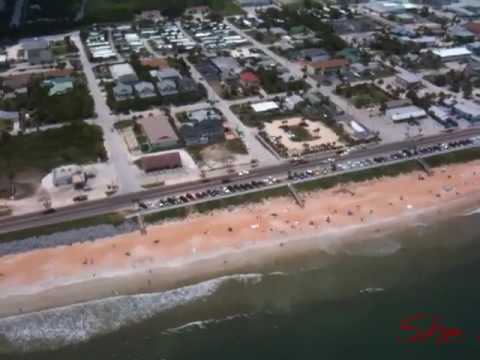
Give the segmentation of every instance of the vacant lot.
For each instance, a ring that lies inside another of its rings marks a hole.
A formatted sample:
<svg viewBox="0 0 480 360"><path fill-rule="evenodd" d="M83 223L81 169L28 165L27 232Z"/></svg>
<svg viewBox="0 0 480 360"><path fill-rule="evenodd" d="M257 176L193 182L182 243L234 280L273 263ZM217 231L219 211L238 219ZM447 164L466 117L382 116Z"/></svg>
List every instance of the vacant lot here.
<svg viewBox="0 0 480 360"><path fill-rule="evenodd" d="M381 89L375 85L367 83L363 83L353 86L348 85L344 86L338 86L336 89L336 93L345 97L346 98L351 100L355 107L360 108L369 107L374 105L378 105L384 102L391 100L390 96L385 92Z"/></svg>
<svg viewBox="0 0 480 360"><path fill-rule="evenodd" d="M106 156L106 152L103 143L103 137L102 130L97 126L80 123L74 123L63 127L30 134L7 137L0 143L0 169L2 169L2 173L17 172L29 170L37 170L41 172L47 173L53 168L67 164L81 164L95 162L99 159L105 160Z"/></svg>

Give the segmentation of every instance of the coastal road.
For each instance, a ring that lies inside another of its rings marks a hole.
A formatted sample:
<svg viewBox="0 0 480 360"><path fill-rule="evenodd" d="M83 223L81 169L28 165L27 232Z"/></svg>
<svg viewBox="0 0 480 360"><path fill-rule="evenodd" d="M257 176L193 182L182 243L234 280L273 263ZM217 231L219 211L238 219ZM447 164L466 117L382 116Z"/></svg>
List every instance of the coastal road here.
<svg viewBox="0 0 480 360"><path fill-rule="evenodd" d="M136 200L148 200L191 192L201 191L222 184L224 180L245 181L264 178L268 176L280 176L290 171L300 171L320 165L324 165L327 158L333 156L330 154L324 154L311 159L307 163L299 164L293 164L286 161L276 165L266 166L252 170L250 174L242 177L227 175L208 178L208 182L198 181L146 190L134 193L119 195L108 198L68 206L59 209L55 212L47 215L39 212L13 217L8 217L0 220L0 233L6 233L23 229L36 227L95 216L125 209L131 208ZM416 146L427 146L445 142L461 140L475 136L480 136L480 127L467 129L419 139L412 139L395 143L378 145L358 150L337 159L344 161L350 160L354 161L370 157L381 156L388 153Z"/></svg>

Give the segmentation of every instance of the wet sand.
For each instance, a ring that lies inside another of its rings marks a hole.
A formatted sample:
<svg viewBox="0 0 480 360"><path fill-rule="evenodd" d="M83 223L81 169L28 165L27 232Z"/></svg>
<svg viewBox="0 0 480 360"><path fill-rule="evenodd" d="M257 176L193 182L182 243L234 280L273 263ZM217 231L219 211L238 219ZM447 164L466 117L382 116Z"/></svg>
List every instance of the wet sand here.
<svg viewBox="0 0 480 360"><path fill-rule="evenodd" d="M195 214L184 220L173 221L149 227L147 235L143 236L136 232L90 242L0 257L0 315L5 316L118 295L158 291L224 274L238 272L250 267L284 257L292 257L317 250L336 253L352 243L421 222L429 222L480 205L480 161L466 164L437 168L431 177L419 172L395 177L338 186L329 190L303 194L306 201L304 208L300 208L289 198L270 199L261 204L255 204L217 211L204 215Z"/></svg>

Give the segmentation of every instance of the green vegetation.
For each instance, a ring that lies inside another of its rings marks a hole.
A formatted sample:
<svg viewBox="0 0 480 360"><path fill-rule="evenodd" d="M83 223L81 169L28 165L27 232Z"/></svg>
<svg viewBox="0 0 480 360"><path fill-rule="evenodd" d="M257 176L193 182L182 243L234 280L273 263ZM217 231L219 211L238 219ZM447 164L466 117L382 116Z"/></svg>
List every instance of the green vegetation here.
<svg viewBox="0 0 480 360"><path fill-rule="evenodd" d="M105 160L107 156L103 143L103 134L101 128L95 125L90 125L83 123L73 123L60 128L32 133L27 135L7 136L1 137L0 144L0 169L7 171L16 171L24 169L36 169L47 172L56 167L70 163L81 164L93 162L97 161L98 159Z"/></svg>
<svg viewBox="0 0 480 360"><path fill-rule="evenodd" d="M87 1L86 16L86 21L90 23L93 22L107 22L131 20L134 14L144 10L159 9L166 15L171 17L180 16L188 6L207 5L211 6L212 10L226 16L241 13L241 10L233 0L164 0L160 1L156 0L94 0Z"/></svg>
<svg viewBox="0 0 480 360"><path fill-rule="evenodd" d="M364 83L352 86L350 84L337 86L335 92L340 95L344 96L346 98L351 100L355 107L360 108L368 107L374 105L378 105L385 102L390 100L390 96L380 88L373 84L367 83Z"/></svg>
<svg viewBox="0 0 480 360"><path fill-rule="evenodd" d="M235 138L237 139L226 140L224 144L226 149L232 153L239 154L248 154L248 151L244 143L240 138Z"/></svg>
<svg viewBox="0 0 480 360"><path fill-rule="evenodd" d="M431 167L437 167L457 163L462 163L480 159L480 148L469 148L471 149L466 149L448 153L444 154L437 155L424 159Z"/></svg>
<svg viewBox="0 0 480 360"><path fill-rule="evenodd" d="M310 141L314 139L314 138L310 133L304 126L300 125L295 125L297 126L286 126L287 129L284 129L289 132L293 135L291 139L293 141L299 142Z"/></svg>
<svg viewBox="0 0 480 360"><path fill-rule="evenodd" d="M188 208L186 207L181 207L179 208L178 208L162 211L156 213L148 214L144 216L144 219L146 223L154 223L170 219L183 218L185 218L188 214Z"/></svg>
<svg viewBox="0 0 480 360"><path fill-rule="evenodd" d="M122 224L125 220L123 216L117 213L108 213L110 214L99 215L92 217L76 220L69 221L57 224L50 225L28 229L21 230L4 234L0 234L0 242L7 242L25 239L30 237L54 234L58 232L73 230L94 226L107 224L109 225L118 226Z"/></svg>
<svg viewBox="0 0 480 360"><path fill-rule="evenodd" d="M49 87L42 85L44 78L41 76L34 76L28 86L28 96L18 96L14 99L0 100L0 108L7 111L17 111L21 109L27 110L31 114L31 118L27 121L26 126L34 126L44 124L60 123L71 121L76 121L93 117L94 115L94 103L87 86L81 78L73 78L74 88L63 94L49 96Z"/></svg>

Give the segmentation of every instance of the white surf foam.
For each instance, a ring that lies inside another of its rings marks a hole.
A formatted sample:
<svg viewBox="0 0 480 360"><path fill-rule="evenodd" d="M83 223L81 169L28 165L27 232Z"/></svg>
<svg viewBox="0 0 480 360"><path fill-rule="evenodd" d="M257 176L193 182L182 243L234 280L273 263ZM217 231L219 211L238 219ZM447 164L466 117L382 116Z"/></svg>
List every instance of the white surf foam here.
<svg viewBox="0 0 480 360"><path fill-rule="evenodd" d="M256 283L262 280L262 274L244 274L221 277L197 284L159 293L125 296L121 296L99 300L43 311L0 319L0 347L3 351L14 352L27 352L48 349L54 349L86 341L98 335L107 334L128 325L148 319L160 313L174 308L181 305L185 305L210 296L215 293L222 284L228 281L251 282Z"/></svg>

